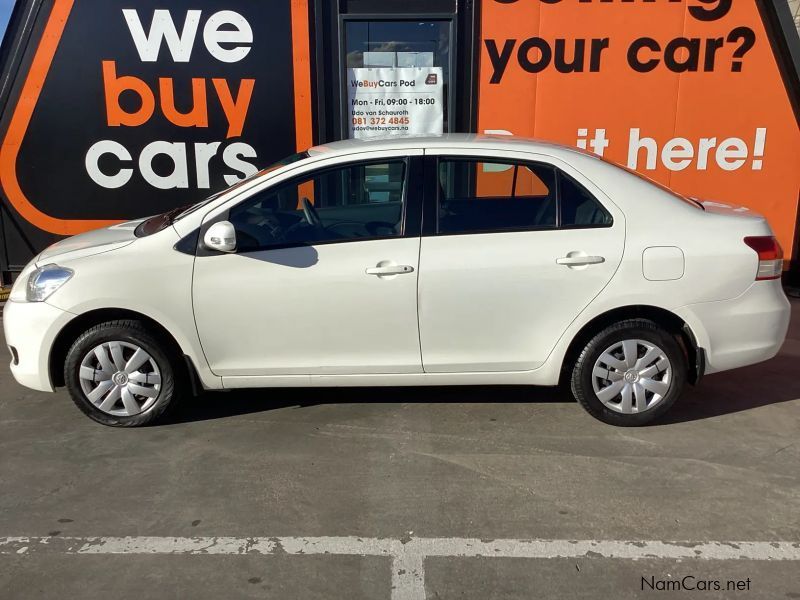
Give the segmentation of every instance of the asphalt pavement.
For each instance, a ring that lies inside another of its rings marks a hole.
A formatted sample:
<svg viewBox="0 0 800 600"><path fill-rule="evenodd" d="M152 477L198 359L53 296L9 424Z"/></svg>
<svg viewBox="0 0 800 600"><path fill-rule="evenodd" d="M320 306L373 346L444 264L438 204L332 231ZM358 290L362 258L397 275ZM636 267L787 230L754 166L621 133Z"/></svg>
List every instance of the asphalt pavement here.
<svg viewBox="0 0 800 600"><path fill-rule="evenodd" d="M75 408L64 391L46 395L22 388L12 380L5 358L0 366L0 598L137 598L312 598L475 599L696 597L701 598L800 598L800 300L794 300L791 332L779 356L763 364L710 376L685 395L661 423L640 429L619 429L594 420L564 394L549 388L500 387L281 389L207 394L184 405L166 424L120 431L93 423ZM709 585L713 589L676 592L676 581L685 586Z"/></svg>

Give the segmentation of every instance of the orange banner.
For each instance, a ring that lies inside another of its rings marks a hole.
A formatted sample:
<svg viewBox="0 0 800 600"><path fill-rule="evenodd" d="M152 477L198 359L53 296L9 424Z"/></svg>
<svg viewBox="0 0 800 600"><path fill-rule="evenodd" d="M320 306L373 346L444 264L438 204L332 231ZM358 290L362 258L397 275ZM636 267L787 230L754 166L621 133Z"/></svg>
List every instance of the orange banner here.
<svg viewBox="0 0 800 600"><path fill-rule="evenodd" d="M636 169L686 195L747 206L767 216L788 257L792 255L800 186L800 131L754 0L682 1L484 0L482 7L482 32L480 66L479 131L507 132L579 146Z"/></svg>

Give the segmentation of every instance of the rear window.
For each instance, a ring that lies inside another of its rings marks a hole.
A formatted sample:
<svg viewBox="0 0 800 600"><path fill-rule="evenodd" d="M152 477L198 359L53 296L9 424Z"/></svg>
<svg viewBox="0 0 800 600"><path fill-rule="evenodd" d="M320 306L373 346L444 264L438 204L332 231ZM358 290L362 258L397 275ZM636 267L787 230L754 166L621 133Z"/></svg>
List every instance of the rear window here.
<svg viewBox="0 0 800 600"><path fill-rule="evenodd" d="M607 158L596 154L587 150L576 148L570 148L576 152L588 156L606 163L623 170L634 176L655 186L684 203L700 209L705 210L702 204L698 201L682 195L665 185L647 176L642 173L629 168L621 164L614 162Z"/></svg>
<svg viewBox="0 0 800 600"><path fill-rule="evenodd" d="M703 210L705 210L701 203L697 201L682 195L665 185L637 171L616 163L602 159L607 162L624 170L640 179L645 181L655 186L679 200L694 207Z"/></svg>

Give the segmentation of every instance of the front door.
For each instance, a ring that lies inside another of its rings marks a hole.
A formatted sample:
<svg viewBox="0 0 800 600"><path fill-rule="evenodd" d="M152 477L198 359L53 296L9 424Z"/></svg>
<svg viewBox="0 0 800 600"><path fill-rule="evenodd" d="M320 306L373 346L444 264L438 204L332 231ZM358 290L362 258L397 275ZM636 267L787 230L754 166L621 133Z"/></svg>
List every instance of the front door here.
<svg viewBox="0 0 800 600"><path fill-rule="evenodd" d="M434 210L424 213L433 228L422 238L419 289L420 335L425 372L503 371L532 370L542 365L569 324L609 282L621 260L624 241L623 215L613 207L604 208L577 178L546 162L443 155L433 161L437 179Z"/></svg>
<svg viewBox="0 0 800 600"><path fill-rule="evenodd" d="M421 371L417 316L417 288L419 245L419 211L408 207L421 200L409 193L410 168L415 158L398 157L353 163L333 167L266 188L230 209L228 219L237 231L237 253L196 257L193 285L193 302L200 340L212 371L219 376L247 376L382 373L413 373Z"/></svg>

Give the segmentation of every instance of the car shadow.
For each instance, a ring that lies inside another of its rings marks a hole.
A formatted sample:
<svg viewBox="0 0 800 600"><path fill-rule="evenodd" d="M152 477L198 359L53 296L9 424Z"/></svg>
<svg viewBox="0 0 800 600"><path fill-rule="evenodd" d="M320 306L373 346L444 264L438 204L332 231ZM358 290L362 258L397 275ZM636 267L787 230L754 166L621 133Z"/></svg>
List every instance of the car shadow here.
<svg viewBox="0 0 800 600"><path fill-rule="evenodd" d="M669 412L653 425L665 425L711 418L750 410L800 399L800 379L797 375L798 357L784 354L760 364L731 371L706 376L698 386L690 387Z"/></svg>
<svg viewBox="0 0 800 600"><path fill-rule="evenodd" d="M499 386L440 386L394 387L278 388L236 390L221 392L206 392L181 404L177 410L160 423L164 425L212 420L294 407L301 408L313 406L357 403L489 403L493 402L514 403L538 403L575 402L572 398L560 388L524 386Z"/></svg>
<svg viewBox="0 0 800 600"><path fill-rule="evenodd" d="M501 386L488 386L351 387L329 388L280 388L235 390L223 392L206 392L184 403L161 424L188 423L220 419L293 407L300 408L351 403L509 403L575 403L567 387ZM760 364L707 376L696 386L689 386L684 394L666 415L653 422L651 426L666 426L718 417L800 399L800 378L797 374L799 360L797 351L798 331L797 312L800 304L792 300L794 317L786 344L775 358Z"/></svg>
<svg viewBox="0 0 800 600"><path fill-rule="evenodd" d="M566 403L575 402L567 390L562 388L525 386L497 386L368 387L310 388L282 388L235 390L224 392L207 392L182 404L163 424L187 423L220 419L293 407L302 408L313 406L352 403L493 403ZM666 415L652 423L654 427L707 419L800 399L800 378L796 377L797 358L789 355L781 355L765 363L732 371L707 376L698 386L690 387Z"/></svg>
<svg viewBox="0 0 800 600"><path fill-rule="evenodd" d="M267 251L263 251L254 250L241 253L237 255L252 260L258 260L276 265L302 269L308 268L316 265L320 259L317 251L314 247L306 245L298 245L282 248L274 248Z"/></svg>

